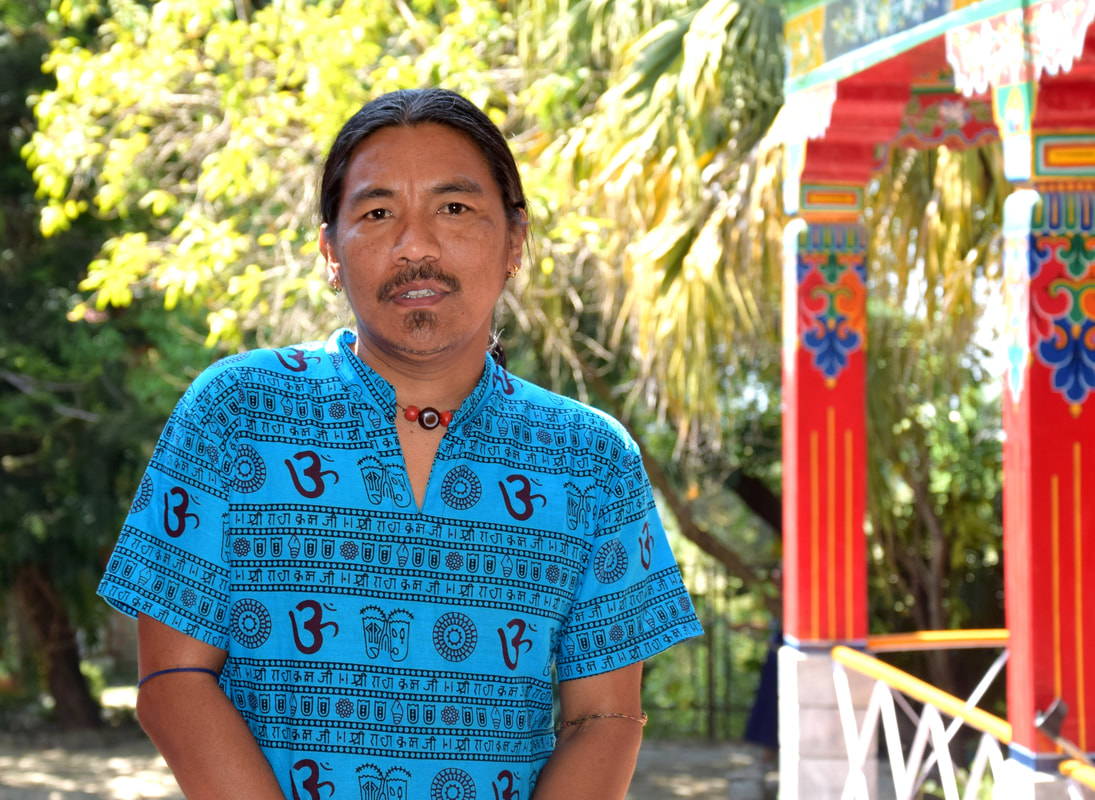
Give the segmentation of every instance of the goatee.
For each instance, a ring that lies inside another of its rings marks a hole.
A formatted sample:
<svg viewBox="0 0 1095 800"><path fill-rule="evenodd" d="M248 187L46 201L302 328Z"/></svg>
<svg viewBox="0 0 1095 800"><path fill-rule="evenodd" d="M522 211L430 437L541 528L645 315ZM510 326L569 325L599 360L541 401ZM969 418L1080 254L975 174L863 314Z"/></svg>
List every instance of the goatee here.
<svg viewBox="0 0 1095 800"><path fill-rule="evenodd" d="M404 320L404 326L407 331L413 334L422 333L431 333L436 328L437 320L436 316L432 311L425 309L416 309L407 314Z"/></svg>

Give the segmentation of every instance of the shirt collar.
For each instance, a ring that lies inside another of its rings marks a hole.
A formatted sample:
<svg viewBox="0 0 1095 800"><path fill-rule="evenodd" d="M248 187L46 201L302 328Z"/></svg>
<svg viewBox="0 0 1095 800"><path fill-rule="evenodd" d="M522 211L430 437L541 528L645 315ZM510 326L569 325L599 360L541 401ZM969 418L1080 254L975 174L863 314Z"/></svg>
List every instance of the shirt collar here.
<svg viewBox="0 0 1095 800"><path fill-rule="evenodd" d="M356 355L354 348L356 333L350 329L343 328L336 331L330 336L325 348L331 359L336 371L354 399L364 402L388 420L394 420L396 411L396 396L394 388L389 382ZM501 378L497 374L502 368L485 352L483 370L476 384L457 410L448 432L458 436L487 404Z"/></svg>

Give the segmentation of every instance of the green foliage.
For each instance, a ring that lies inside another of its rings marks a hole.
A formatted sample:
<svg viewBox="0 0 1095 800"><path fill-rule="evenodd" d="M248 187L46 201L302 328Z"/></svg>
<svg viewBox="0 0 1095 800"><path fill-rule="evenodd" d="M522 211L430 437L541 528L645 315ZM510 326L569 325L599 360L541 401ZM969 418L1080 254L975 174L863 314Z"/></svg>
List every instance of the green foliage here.
<svg viewBox="0 0 1095 800"><path fill-rule="evenodd" d="M63 604L65 616L92 641L106 610L94 597L94 588L149 449L187 374L211 357L192 336L179 335L187 320L177 315L169 319L157 304L140 303L121 314L92 313L78 323L69 322L70 309L81 300L77 285L108 231L100 222L82 218L47 241L37 231L34 181L18 155L32 128L26 94L49 89L50 79L39 67L60 21L46 3L0 7L6 30L0 40L0 115L5 136L0 141L0 282L5 287L0 304L0 545L0 608L6 620L24 619L23 625L3 626L0 671L9 673L14 693L25 698L40 688L41 674L49 667L49 644L32 653L31 641L43 631L31 631L15 592L28 573L49 584L43 591ZM76 13L77 4L67 3L66 13Z"/></svg>
<svg viewBox="0 0 1095 800"><path fill-rule="evenodd" d="M322 156L342 123L371 95L398 88L439 83L465 93L502 120L507 98L484 58L489 50L494 71L504 67L509 35L495 3L395 2L368 0L353 2L279 0L240 19L231 0L164 0L148 6L129 0L113 0L94 47L67 39L57 42L44 67L57 78L57 87L36 99L37 132L25 151L43 203L40 228L50 237L85 215L111 221L118 232L106 242L80 287L92 295L75 313L123 307L142 297L161 297L168 311L182 305L206 315L207 344L308 338L328 325L333 315L317 256L316 189Z"/></svg>
<svg viewBox="0 0 1095 800"><path fill-rule="evenodd" d="M527 54L538 64L558 70L580 42L610 39L625 43L590 57L585 112L548 142L533 162L533 183L552 187L546 210L553 223L551 256L533 278L535 292L568 280L585 289L578 302L536 317L534 325L555 331L559 344L556 369L580 358L610 370L610 363L625 352L636 373L628 399L631 409L654 404L662 418L671 420L679 437L690 446L722 437L720 421L730 410L722 400L722 377L756 341L770 335L768 323L758 315L758 297L768 301L778 281L779 211L757 229L750 218L762 195L768 208L778 208L771 156L749 156L780 105L783 71L779 9L762 2L636 2L580 3L566 17L573 40L549 33ZM599 316L599 326L585 338L559 320L574 320L585 312ZM531 3L545 15L563 3Z"/></svg>

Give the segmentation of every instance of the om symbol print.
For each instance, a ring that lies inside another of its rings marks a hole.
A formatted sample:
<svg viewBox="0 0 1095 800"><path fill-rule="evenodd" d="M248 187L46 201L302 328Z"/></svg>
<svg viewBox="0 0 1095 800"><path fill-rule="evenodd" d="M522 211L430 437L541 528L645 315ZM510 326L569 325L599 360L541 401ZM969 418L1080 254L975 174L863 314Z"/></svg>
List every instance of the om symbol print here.
<svg viewBox="0 0 1095 800"><path fill-rule="evenodd" d="M331 621L323 621L323 611L335 612L335 607L328 604L321 605L316 600L304 600L297 604L295 610L302 614L302 621L298 624L298 620L293 611L289 611L295 645L300 652L306 654L314 654L321 649L324 639L324 629L333 628L332 636L337 636L339 630L338 623ZM299 628L310 636L310 642L306 643L302 640ZM310 616L303 618L304 612L309 612Z"/></svg>
<svg viewBox="0 0 1095 800"><path fill-rule="evenodd" d="M191 502L191 498L187 491L181 487L176 486L164 494L163 525L165 533L174 538L181 536L187 528L189 520L193 519L195 528L200 525L200 520L197 514L188 512ZM175 498L176 502L172 505L168 497Z"/></svg>
<svg viewBox="0 0 1095 800"><path fill-rule="evenodd" d="M511 517L517 520L522 521L529 519L534 511L533 500L539 500L542 508L547 505L547 498L542 494L532 494L532 486L535 482L520 474L512 474L506 477L505 482L499 481L498 485L503 497L506 508ZM514 493L514 498L520 502L520 508L515 508L511 499L505 483L512 484L517 483L520 487Z"/></svg>
<svg viewBox="0 0 1095 800"><path fill-rule="evenodd" d="M536 633L536 628L519 618L514 618L509 621L504 628L498 628L497 632L501 645L503 659L507 668L512 671L517 669L520 655L531 650L533 646L533 640L524 637L526 630ZM506 629L512 631L512 635L507 639Z"/></svg>
<svg viewBox="0 0 1095 800"><path fill-rule="evenodd" d="M306 467L302 471L302 475L310 481L310 486L303 485L297 473L296 467L292 461L285 458L284 462L289 471L291 479L296 490L302 496L310 499L318 497L326 490L325 478L332 475L336 484L339 479L337 472L330 470L321 470L321 460L331 460L326 457L322 457L314 451L306 450L295 453L293 459L299 462L308 462Z"/></svg>

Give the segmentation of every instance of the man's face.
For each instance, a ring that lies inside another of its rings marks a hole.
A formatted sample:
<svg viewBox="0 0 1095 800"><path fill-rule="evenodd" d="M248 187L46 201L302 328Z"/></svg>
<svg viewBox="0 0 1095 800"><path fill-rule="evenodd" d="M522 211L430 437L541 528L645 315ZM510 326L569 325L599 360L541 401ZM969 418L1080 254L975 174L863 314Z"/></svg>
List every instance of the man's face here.
<svg viewBox="0 0 1095 800"><path fill-rule="evenodd" d="M494 305L505 283L507 267L520 261L525 225L511 223L505 212L501 192L483 155L469 137L447 126L429 123L410 127L386 127L369 136L355 148L347 169L335 231L322 230L320 243L333 277L343 285L357 320L359 352L371 352L404 360L486 352Z"/></svg>

